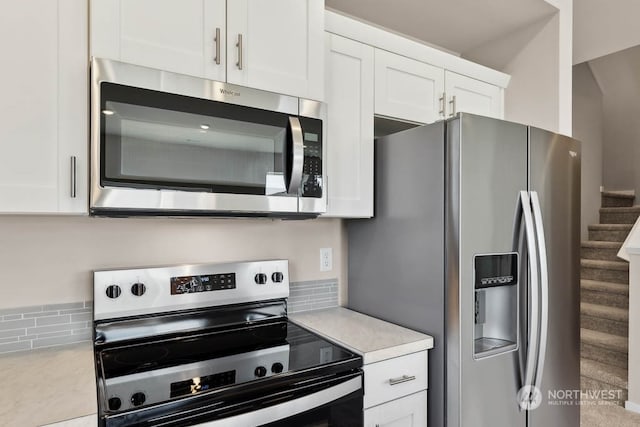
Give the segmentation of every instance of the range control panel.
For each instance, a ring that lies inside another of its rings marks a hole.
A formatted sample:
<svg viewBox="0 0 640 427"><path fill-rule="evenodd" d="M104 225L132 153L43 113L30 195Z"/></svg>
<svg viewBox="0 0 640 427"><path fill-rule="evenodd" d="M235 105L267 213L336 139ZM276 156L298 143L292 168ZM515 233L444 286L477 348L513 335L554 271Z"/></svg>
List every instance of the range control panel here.
<svg viewBox="0 0 640 427"><path fill-rule="evenodd" d="M205 292L229 289L234 289L236 286L236 277L235 273L224 273L220 274L214 274L195 276L190 276L174 277L170 278L171 288L171 295L190 293Z"/></svg>
<svg viewBox="0 0 640 427"><path fill-rule="evenodd" d="M94 276L94 320L111 319L128 316L157 313L212 306L216 306L282 298L288 298L289 292L288 259L217 264L200 264L136 269L95 271Z"/></svg>
<svg viewBox="0 0 640 427"><path fill-rule="evenodd" d="M239 353L224 357L116 377L110 378L105 381L106 407L109 411L116 412L167 401L173 398L183 397L230 385L244 383L265 377L273 376L289 370L290 346L287 344L276 346L244 353Z"/></svg>

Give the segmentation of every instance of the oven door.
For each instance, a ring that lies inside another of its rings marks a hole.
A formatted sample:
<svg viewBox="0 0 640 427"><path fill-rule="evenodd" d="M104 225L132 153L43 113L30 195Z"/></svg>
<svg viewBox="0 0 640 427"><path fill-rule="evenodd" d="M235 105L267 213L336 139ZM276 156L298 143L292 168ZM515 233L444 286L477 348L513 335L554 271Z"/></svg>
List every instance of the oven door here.
<svg viewBox="0 0 640 427"><path fill-rule="evenodd" d="M299 196L322 199L322 122L319 118L299 116L300 99L106 60L93 59L92 67L92 152L91 212L95 214L105 213L144 214L242 214L299 213ZM313 108L314 101L304 101L305 110L321 112L322 108Z"/></svg>
<svg viewBox="0 0 640 427"><path fill-rule="evenodd" d="M199 425L210 427L251 427L255 426L268 427L354 427L363 425L363 400L362 381L361 377L357 377L327 389L299 398L272 406L267 406L250 412Z"/></svg>
<svg viewBox="0 0 640 427"><path fill-rule="evenodd" d="M217 427L291 427L358 427L363 425L363 374L361 370L339 376L313 377L300 381L294 381L288 387L272 389L268 386L268 381L250 388L249 394L231 389L226 390L221 397L203 395L193 400L177 400L141 409L110 415L105 413L99 417L99 427L149 427L153 426L174 427L196 426Z"/></svg>

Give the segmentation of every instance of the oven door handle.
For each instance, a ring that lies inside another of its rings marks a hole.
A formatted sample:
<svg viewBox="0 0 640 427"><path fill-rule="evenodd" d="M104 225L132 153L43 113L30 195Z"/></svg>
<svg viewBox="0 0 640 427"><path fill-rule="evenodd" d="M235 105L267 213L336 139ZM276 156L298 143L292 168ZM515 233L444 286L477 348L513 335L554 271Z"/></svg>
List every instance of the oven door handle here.
<svg viewBox="0 0 640 427"><path fill-rule="evenodd" d="M214 427L230 427L253 426L266 424L277 421L284 420L292 416L317 408L348 395L362 388L362 377L358 376L349 380L321 391L279 404L234 416L214 421L198 424L199 426Z"/></svg>
<svg viewBox="0 0 640 427"><path fill-rule="evenodd" d="M303 166L304 160L304 144L302 127L298 117L291 116L289 119L289 127L288 131L289 141L287 141L288 149L286 154L285 167L285 181L286 189L288 194L297 195L302 181Z"/></svg>

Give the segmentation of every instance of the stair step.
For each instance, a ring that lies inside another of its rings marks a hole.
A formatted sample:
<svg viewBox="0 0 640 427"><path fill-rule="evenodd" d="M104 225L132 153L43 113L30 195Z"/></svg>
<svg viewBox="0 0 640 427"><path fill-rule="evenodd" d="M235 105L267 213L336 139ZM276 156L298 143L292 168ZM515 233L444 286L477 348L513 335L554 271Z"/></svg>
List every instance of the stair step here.
<svg viewBox="0 0 640 427"><path fill-rule="evenodd" d="M591 390L593 393L586 393L586 400L614 403L622 406L628 397L628 370L624 368L619 367L608 364L587 359L581 358L580 363L581 387L584 391Z"/></svg>
<svg viewBox="0 0 640 427"><path fill-rule="evenodd" d="M631 193L621 192L601 192L601 207L632 207L635 199L635 194Z"/></svg>
<svg viewBox="0 0 640 427"><path fill-rule="evenodd" d="M580 310L581 314L583 314L603 319L607 319L622 322L629 322L629 313L628 309L617 308L594 304L581 302L580 306Z"/></svg>
<svg viewBox="0 0 640 427"><path fill-rule="evenodd" d="M581 358L592 360L626 369L628 368L628 339L626 338L592 330L581 328Z"/></svg>
<svg viewBox="0 0 640 427"><path fill-rule="evenodd" d="M586 406L595 405L615 405L624 407L625 403L628 398L628 391L626 388L622 388L588 377L581 375L580 381L583 394L581 397L581 404ZM596 425L620 425L618 424L593 424Z"/></svg>
<svg viewBox="0 0 640 427"><path fill-rule="evenodd" d="M622 245L622 242L598 241L583 241L581 244L581 258L586 259L618 261L621 259L616 256Z"/></svg>
<svg viewBox="0 0 640 427"><path fill-rule="evenodd" d="M626 354L628 353L628 339L621 337L609 334L581 328L581 341L598 347L607 348L611 350Z"/></svg>
<svg viewBox="0 0 640 427"><path fill-rule="evenodd" d="M580 370L581 376L588 377L613 386L623 389L628 389L628 370L626 369L599 362L594 361L582 358L580 361Z"/></svg>
<svg viewBox="0 0 640 427"><path fill-rule="evenodd" d="M583 279L581 282L581 302L619 308L628 309L629 305L629 286L625 284L620 284Z"/></svg>
<svg viewBox="0 0 640 427"><path fill-rule="evenodd" d="M594 224L588 226L589 240L594 241L607 241L624 242L624 241L634 225L630 224Z"/></svg>
<svg viewBox="0 0 640 427"><path fill-rule="evenodd" d="M622 295L628 297L629 293L629 288L628 284L610 283L612 282L599 281L584 279L580 280L581 288L584 289L597 292L603 292Z"/></svg>
<svg viewBox="0 0 640 427"><path fill-rule="evenodd" d="M608 207L600 208L600 223L605 224L634 224L640 215L640 206L634 206L630 207Z"/></svg>
<svg viewBox="0 0 640 427"><path fill-rule="evenodd" d="M581 279L585 279L617 283L628 284L629 282L629 264L625 261L590 260L582 259L581 262Z"/></svg>

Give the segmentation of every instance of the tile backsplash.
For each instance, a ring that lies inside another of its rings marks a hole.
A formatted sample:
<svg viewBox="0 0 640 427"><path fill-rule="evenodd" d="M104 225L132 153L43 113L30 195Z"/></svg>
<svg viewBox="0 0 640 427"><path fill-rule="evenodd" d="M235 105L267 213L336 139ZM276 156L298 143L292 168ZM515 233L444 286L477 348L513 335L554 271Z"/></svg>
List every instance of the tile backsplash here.
<svg viewBox="0 0 640 427"><path fill-rule="evenodd" d="M74 343L90 340L92 335L92 301L73 303L44 305L5 309L0 310L0 354L18 351L22 351Z"/></svg>
<svg viewBox="0 0 640 427"><path fill-rule="evenodd" d="M288 312L292 313L313 310L338 306L338 279L327 279L329 280L307 281L290 283L290 296L288 302Z"/></svg>
<svg viewBox="0 0 640 427"><path fill-rule="evenodd" d="M0 354L32 350L47 347L51 347L92 340L92 301L84 301L75 303L44 305L5 309L0 309ZM338 279L325 280L296 282L290 283L290 296L288 302L288 311L291 313L338 306Z"/></svg>

